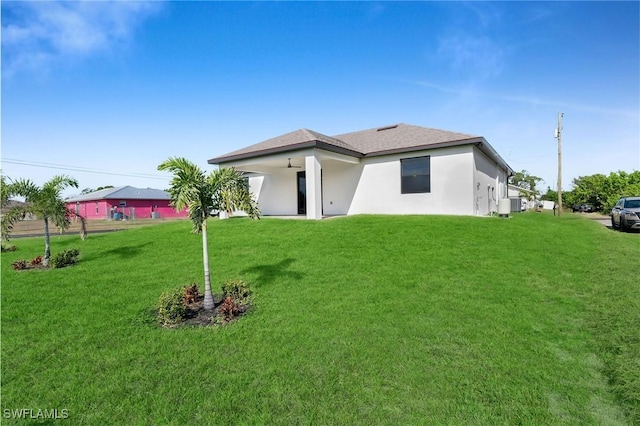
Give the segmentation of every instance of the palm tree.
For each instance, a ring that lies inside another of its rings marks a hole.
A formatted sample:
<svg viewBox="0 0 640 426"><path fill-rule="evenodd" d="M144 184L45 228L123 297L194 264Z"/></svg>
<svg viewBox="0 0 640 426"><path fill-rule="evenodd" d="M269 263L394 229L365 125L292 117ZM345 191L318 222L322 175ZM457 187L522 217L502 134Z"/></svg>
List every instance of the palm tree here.
<svg viewBox="0 0 640 426"><path fill-rule="evenodd" d="M13 195L21 196L25 198L25 205L20 207L22 216L27 213L31 213L43 219L44 223L45 251L43 261L43 266L48 266L49 259L51 255L50 244L49 226L50 222L58 228L61 232L69 228L71 223L70 218L74 216L78 217L81 221L81 234L83 237L86 233L86 223L84 218L67 208L65 201L61 197L61 192L68 187L78 187L78 182L74 179L65 175L57 175L40 187L28 179L22 179L12 182L9 189Z"/></svg>
<svg viewBox="0 0 640 426"><path fill-rule="evenodd" d="M177 211L187 209L189 218L192 223L194 232L202 234L203 258L205 287L204 310L213 310L214 303L211 286L208 252L207 231L207 220L210 216L211 212L216 210L231 212L237 210L244 210L252 219L259 219L259 210L256 202L250 193L243 174L233 168L217 169L207 175L196 165L183 157L172 157L158 165L158 170L171 172L174 176L169 191L171 199L170 203Z"/></svg>

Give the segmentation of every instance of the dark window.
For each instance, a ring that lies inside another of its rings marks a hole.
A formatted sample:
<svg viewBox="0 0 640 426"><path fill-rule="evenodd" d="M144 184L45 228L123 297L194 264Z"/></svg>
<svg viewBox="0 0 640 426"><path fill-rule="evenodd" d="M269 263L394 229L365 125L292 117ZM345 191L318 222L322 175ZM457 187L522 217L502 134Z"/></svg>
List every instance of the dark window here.
<svg viewBox="0 0 640 426"><path fill-rule="evenodd" d="M430 159L429 155L424 157L420 157L404 159L401 159L401 193L405 194L410 193L426 193L430 192Z"/></svg>
<svg viewBox="0 0 640 426"><path fill-rule="evenodd" d="M297 172L297 179L298 201L298 214L306 214L306 175L305 171Z"/></svg>
<svg viewBox="0 0 640 426"><path fill-rule="evenodd" d="M624 208L640 208L640 200L626 200L624 204Z"/></svg>

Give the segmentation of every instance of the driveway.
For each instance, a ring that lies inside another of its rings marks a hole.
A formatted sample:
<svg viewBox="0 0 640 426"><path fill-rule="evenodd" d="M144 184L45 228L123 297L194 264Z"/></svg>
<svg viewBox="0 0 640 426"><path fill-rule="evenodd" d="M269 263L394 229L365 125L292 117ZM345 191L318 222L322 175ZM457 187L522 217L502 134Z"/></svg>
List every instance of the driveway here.
<svg viewBox="0 0 640 426"><path fill-rule="evenodd" d="M588 214L585 214L590 216L589 218L595 221L600 223L605 226L609 229L617 231L619 230L613 228L611 224L611 218L608 216L603 215L598 213L586 213ZM630 233L635 233L639 235L640 235L640 232L634 231L627 231Z"/></svg>
<svg viewBox="0 0 640 426"><path fill-rule="evenodd" d="M612 228L611 225L611 220L609 216L602 215L597 213L587 214L590 216L589 218L608 227L608 228Z"/></svg>

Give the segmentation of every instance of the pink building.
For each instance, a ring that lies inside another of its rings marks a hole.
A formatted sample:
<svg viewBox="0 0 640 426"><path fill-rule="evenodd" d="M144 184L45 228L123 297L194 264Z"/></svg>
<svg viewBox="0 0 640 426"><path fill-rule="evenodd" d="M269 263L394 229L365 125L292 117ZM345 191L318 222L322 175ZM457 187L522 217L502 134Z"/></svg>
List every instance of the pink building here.
<svg viewBox="0 0 640 426"><path fill-rule="evenodd" d="M67 208L88 219L96 219L107 220L111 219L120 220L125 219L129 220L155 218L166 218L187 217L187 210L176 212L174 208L169 205L170 197L166 191L148 188L143 189L130 186L108 188L66 199Z"/></svg>

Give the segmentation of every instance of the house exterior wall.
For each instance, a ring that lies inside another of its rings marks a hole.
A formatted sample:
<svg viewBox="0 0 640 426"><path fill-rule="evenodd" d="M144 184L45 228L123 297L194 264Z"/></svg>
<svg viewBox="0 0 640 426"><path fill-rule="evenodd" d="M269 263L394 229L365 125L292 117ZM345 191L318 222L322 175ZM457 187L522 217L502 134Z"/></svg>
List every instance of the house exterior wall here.
<svg viewBox="0 0 640 426"><path fill-rule="evenodd" d="M336 161L326 161L322 163L323 199L323 213L326 215L344 215L348 214L354 198L364 167L363 163L357 164L352 164Z"/></svg>
<svg viewBox="0 0 640 426"><path fill-rule="evenodd" d="M267 175L249 178L250 191L256 196L262 215L297 215L297 181L296 172L302 169L281 169Z"/></svg>
<svg viewBox="0 0 640 426"><path fill-rule="evenodd" d="M364 159L362 173L347 214L439 214L470 215L474 214L472 199L473 158L470 146L455 147L407 153ZM430 169L431 187L429 193L409 194L401 194L401 159L419 157L430 156Z"/></svg>
<svg viewBox="0 0 640 426"><path fill-rule="evenodd" d="M512 198L518 198L520 197L528 199L533 199L533 195L532 191L526 190L527 189L517 187L513 185L508 185L508 193L507 197Z"/></svg>
<svg viewBox="0 0 640 426"><path fill-rule="evenodd" d="M106 200L89 200L91 201L71 202L67 202L67 208L86 219L100 219L104 220L108 216L108 212L110 207Z"/></svg>
<svg viewBox="0 0 640 426"><path fill-rule="evenodd" d="M123 200L117 199L108 199L106 200L92 200L67 203L67 207L73 211L90 220L104 220L113 218L114 208L117 208L117 212L124 215L126 219L146 219L152 217L152 212L156 212L159 218L170 218L187 217L186 209L180 212L176 212L169 204L169 200L143 200L127 199Z"/></svg>
<svg viewBox="0 0 640 426"><path fill-rule="evenodd" d="M497 211L497 204L499 199L504 196L504 185L506 172L499 168L498 165L486 157L481 151L474 147L473 149L474 165L474 180L475 186L474 203L475 215L486 215Z"/></svg>
<svg viewBox="0 0 640 426"><path fill-rule="evenodd" d="M472 215L476 214L476 205L474 195L474 173L475 169L473 150L472 146L458 146L362 159L357 165L337 160L327 159L321 161L322 175L322 214L327 215L380 214L443 214ZM254 176L249 179L251 192L255 195L263 215L297 215L297 189L296 172L304 169L288 169L284 168L261 176ZM430 193L412 194L401 194L401 159L430 156L431 189ZM493 186L497 182L494 169Z"/></svg>

